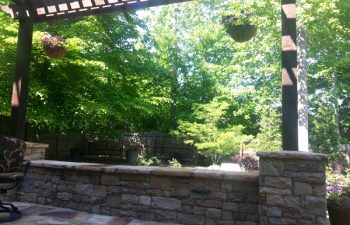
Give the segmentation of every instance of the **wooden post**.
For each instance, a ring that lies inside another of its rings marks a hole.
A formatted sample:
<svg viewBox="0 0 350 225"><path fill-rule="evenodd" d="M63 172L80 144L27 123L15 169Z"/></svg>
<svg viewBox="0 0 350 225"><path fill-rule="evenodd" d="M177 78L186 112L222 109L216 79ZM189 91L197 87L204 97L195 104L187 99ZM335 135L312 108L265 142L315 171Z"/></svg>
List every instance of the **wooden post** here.
<svg viewBox="0 0 350 225"><path fill-rule="evenodd" d="M296 10L296 0L281 0L282 14L282 120L283 150L298 151L298 103L297 80L297 53Z"/></svg>
<svg viewBox="0 0 350 225"><path fill-rule="evenodd" d="M27 18L23 16L19 20L19 24L18 39L15 63L14 75L12 96L11 107L12 108L11 115L11 125L9 135L17 138L24 139L25 135L25 131L26 111L28 95L28 81L30 69L30 65L32 49L33 25L31 19ZM20 13L26 13L23 8Z"/></svg>

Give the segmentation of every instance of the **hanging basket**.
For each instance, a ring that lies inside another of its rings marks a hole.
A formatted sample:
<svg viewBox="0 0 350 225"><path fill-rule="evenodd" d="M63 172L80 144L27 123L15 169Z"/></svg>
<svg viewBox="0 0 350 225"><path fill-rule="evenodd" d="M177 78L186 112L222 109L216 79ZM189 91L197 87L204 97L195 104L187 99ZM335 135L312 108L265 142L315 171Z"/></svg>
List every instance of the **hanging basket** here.
<svg viewBox="0 0 350 225"><path fill-rule="evenodd" d="M43 48L45 52L50 58L58 59L63 58L66 52L65 45L65 40L63 37L59 36L53 36L49 34L46 34L43 38L42 42Z"/></svg>
<svg viewBox="0 0 350 225"><path fill-rule="evenodd" d="M44 46L44 50L45 52L50 58L57 59L63 58L66 52L66 51L65 47L59 46L52 47L50 46Z"/></svg>
<svg viewBox="0 0 350 225"><path fill-rule="evenodd" d="M226 26L226 31L231 37L233 39L238 42L245 42L249 40L255 36L257 31L257 30L256 26L248 24L243 24L245 25L234 25Z"/></svg>

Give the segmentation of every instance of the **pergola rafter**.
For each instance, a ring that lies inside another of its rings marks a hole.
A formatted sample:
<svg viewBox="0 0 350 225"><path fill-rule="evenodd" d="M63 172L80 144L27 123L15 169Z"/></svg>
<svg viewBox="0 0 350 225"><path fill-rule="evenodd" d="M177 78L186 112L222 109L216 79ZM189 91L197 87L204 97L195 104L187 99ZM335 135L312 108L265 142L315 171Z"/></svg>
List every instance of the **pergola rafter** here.
<svg viewBox="0 0 350 225"><path fill-rule="evenodd" d="M14 4L8 6L2 7L2 10L10 14L12 18L19 20L18 46L17 48L13 86L11 119L12 123L11 129L9 135L24 139L25 127L26 108L28 95L28 82L32 43L33 22L43 22L67 18L72 18L84 16L100 14L108 12L128 12L151 7L184 2L193 0L13 0ZM282 34L282 55L281 59L282 69L282 118L283 150L289 150L298 151L298 103L297 80L298 73L297 64L296 19L296 0L281 0Z"/></svg>
<svg viewBox="0 0 350 225"><path fill-rule="evenodd" d="M15 0L16 4L3 7L3 11L7 12L13 19L17 19L21 17L27 17L31 18L33 22L45 22L60 19L100 14L110 12L129 12L156 6L185 2L190 0Z"/></svg>

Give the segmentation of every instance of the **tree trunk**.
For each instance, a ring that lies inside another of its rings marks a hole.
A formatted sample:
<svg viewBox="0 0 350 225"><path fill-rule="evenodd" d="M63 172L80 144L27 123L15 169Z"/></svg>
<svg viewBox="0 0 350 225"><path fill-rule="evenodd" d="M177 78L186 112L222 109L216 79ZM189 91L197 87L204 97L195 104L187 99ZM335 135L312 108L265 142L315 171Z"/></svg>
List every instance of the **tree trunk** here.
<svg viewBox="0 0 350 225"><path fill-rule="evenodd" d="M308 123L308 100L307 77L307 46L306 33L303 25L300 25L298 32L297 38L298 54L298 141L299 151L309 151L309 144Z"/></svg>

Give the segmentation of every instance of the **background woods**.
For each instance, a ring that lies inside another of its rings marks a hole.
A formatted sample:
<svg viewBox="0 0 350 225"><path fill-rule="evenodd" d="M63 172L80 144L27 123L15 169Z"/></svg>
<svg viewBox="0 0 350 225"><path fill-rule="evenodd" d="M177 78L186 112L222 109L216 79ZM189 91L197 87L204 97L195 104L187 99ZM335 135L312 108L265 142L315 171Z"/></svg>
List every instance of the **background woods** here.
<svg viewBox="0 0 350 225"><path fill-rule="evenodd" d="M159 131L187 137L186 142L192 144L205 156L212 157L213 162L219 162L221 157L239 151L242 147L257 150L281 150L280 117L281 106L280 77L280 1L249 1L239 2L228 0L200 0L182 4L181 8L175 5L157 8L135 14L112 14L35 25L27 120L29 125L39 130L57 130L63 133L71 129L103 139L113 139L126 132L138 132ZM305 27L307 46L307 70L311 149L319 152L330 153L334 159L338 156L338 145L350 143L350 4L340 0L299 0L299 23ZM18 24L0 12L0 115L10 116L10 100ZM243 7L251 12L251 23L257 25L257 35L247 43L237 43L228 36L222 23L222 15ZM63 36L67 41L67 53L62 60L49 59L42 50L41 40L46 33ZM1 0L1 5L8 3Z"/></svg>

